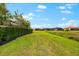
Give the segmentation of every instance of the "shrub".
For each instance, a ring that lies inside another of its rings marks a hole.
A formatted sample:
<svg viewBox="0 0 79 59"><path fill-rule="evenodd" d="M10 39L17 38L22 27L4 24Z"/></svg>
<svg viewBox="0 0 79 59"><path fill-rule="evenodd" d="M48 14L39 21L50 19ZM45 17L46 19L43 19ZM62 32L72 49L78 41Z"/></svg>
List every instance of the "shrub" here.
<svg viewBox="0 0 79 59"><path fill-rule="evenodd" d="M32 29L19 28L9 27L0 27L0 42L9 41L14 39L20 36L27 34L32 33Z"/></svg>

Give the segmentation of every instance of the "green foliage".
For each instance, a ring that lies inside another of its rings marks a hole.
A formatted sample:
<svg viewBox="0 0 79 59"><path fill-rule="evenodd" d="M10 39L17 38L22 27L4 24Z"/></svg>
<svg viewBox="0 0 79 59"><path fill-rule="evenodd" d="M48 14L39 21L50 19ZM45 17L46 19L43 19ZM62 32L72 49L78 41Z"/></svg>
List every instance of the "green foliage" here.
<svg viewBox="0 0 79 59"><path fill-rule="evenodd" d="M18 11L14 13L16 14L14 15L13 15L7 10L6 5L5 3L1 3L0 6L0 43L6 41L4 42L9 41L17 37L21 36L25 34L32 33L32 29L30 27L30 22L25 20L22 15L23 14L19 14ZM12 20L15 19L15 21Z"/></svg>
<svg viewBox="0 0 79 59"><path fill-rule="evenodd" d="M9 11L8 9L7 11L6 4L5 3L1 3L0 6L0 27L2 25L12 27L12 26L15 27L25 28L30 29L30 22L23 18L22 14L18 13L18 11L15 11L13 16ZM13 21L14 18L16 21ZM13 23L15 24L17 25L13 25Z"/></svg>
<svg viewBox="0 0 79 59"><path fill-rule="evenodd" d="M3 21L6 20L6 15L8 11L6 8L6 5L3 3L1 3L0 6L0 25L3 25Z"/></svg>
<svg viewBox="0 0 79 59"><path fill-rule="evenodd" d="M9 41L16 38L16 37L23 36L21 35L32 33L32 29L19 28L6 27L4 27L2 28L1 26L0 31L0 42Z"/></svg>
<svg viewBox="0 0 79 59"><path fill-rule="evenodd" d="M6 9L6 4L4 3L0 3L0 14L5 15L7 15L5 14L9 11Z"/></svg>
<svg viewBox="0 0 79 59"><path fill-rule="evenodd" d="M13 17L17 20L14 22L18 25L16 26L19 27L30 29L30 22L27 20L23 18L23 15L18 13L18 11L15 11L15 15Z"/></svg>

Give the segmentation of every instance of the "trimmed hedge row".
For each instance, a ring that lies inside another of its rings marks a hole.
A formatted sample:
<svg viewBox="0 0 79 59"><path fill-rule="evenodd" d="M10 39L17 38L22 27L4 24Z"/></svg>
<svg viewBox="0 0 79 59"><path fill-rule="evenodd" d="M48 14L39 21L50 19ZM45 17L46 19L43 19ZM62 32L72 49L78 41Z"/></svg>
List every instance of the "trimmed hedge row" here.
<svg viewBox="0 0 79 59"><path fill-rule="evenodd" d="M6 27L0 27L0 42L9 41L14 39L20 36L27 34L32 33L32 29L19 28Z"/></svg>

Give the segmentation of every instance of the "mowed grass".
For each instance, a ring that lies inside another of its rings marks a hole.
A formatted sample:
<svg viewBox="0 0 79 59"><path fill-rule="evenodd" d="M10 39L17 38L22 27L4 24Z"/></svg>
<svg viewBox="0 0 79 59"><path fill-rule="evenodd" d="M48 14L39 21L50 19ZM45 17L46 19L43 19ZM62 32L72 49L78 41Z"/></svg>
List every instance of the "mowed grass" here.
<svg viewBox="0 0 79 59"><path fill-rule="evenodd" d="M35 31L31 34L25 35L21 37L20 37L13 41L2 46L0 46L0 55L2 56L6 55L4 56L57 56L55 55L60 56L67 56L71 55L72 57L72 55L75 56L75 55L78 56L79 56L79 42L78 42L71 40L70 40L66 38L62 37L52 34L49 33L45 31Z"/></svg>

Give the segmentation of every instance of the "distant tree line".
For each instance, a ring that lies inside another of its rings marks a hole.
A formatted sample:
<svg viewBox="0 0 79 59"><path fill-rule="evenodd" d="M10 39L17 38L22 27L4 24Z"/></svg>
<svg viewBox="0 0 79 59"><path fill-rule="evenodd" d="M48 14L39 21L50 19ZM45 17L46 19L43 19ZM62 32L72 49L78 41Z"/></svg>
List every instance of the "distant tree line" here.
<svg viewBox="0 0 79 59"><path fill-rule="evenodd" d="M65 30L63 28L57 27L55 28L37 28L33 29L38 31L39 30L43 31L44 30L48 30L48 31L52 30L56 30L54 31L59 30Z"/></svg>
<svg viewBox="0 0 79 59"><path fill-rule="evenodd" d="M79 29L79 28L66 28L57 27L53 28L36 28L33 30L40 31L38 30L42 31L44 30L51 31L70 31L70 30L74 31L74 30L78 31Z"/></svg>

